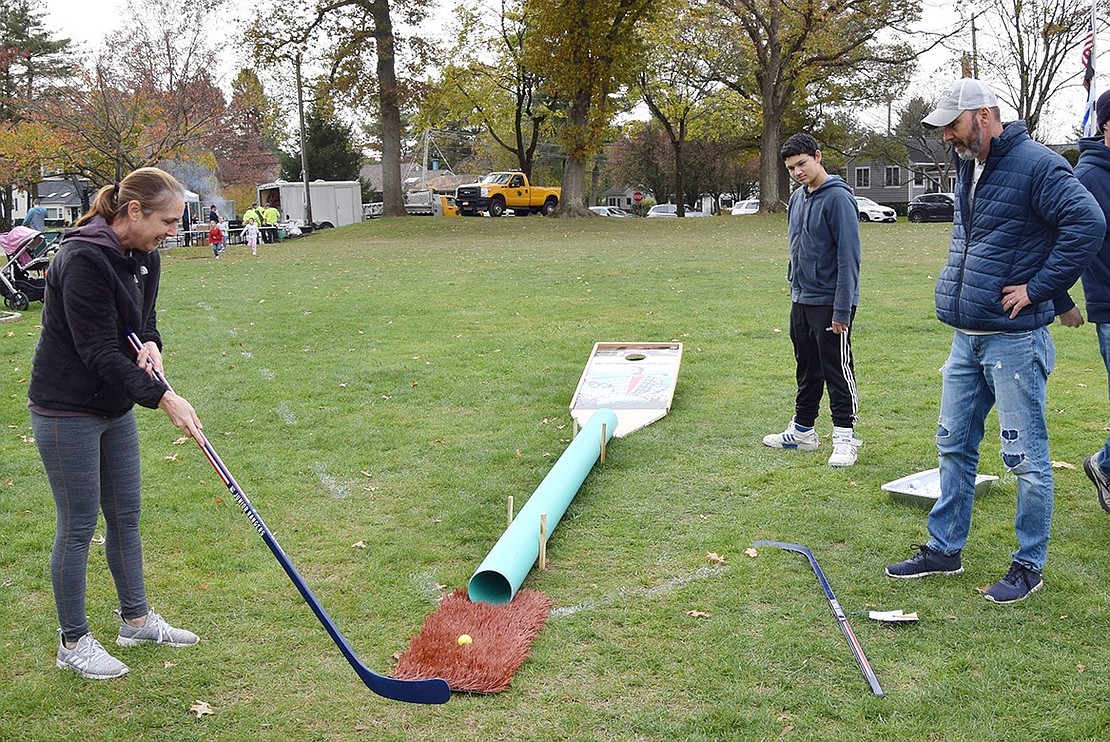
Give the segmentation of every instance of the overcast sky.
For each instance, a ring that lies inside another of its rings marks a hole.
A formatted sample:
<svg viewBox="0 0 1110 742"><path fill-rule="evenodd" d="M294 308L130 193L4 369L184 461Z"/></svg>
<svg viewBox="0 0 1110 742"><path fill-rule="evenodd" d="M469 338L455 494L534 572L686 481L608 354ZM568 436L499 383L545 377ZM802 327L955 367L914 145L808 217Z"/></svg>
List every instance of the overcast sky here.
<svg viewBox="0 0 1110 742"><path fill-rule="evenodd" d="M126 4L126 0L46 0L48 28L57 29L57 36L71 38L92 48L110 31L117 26L118 14ZM908 93L930 98L936 96L945 83L959 75L959 67L951 52L938 49L922 61L917 78ZM1084 98L1082 89L1077 86L1063 93L1042 118L1042 128L1055 141L1067 140L1081 117ZM229 49L222 74L222 83L226 85L235 71L235 38L239 33L241 16L233 9L249 0L232 0L216 22L216 33L224 36ZM939 29L954 21L956 0L923 0L923 27ZM864 113L864 124L878 130L886 126L886 114L883 108ZM1078 40L1073 63L1065 66L1064 72L1069 75L1080 71ZM1099 73L1097 89L1104 90L1110 77L1107 70ZM1110 38L1100 38L1098 52L1110 50ZM979 44L985 43L986 34L981 30ZM1110 56L1104 56L1103 60L1110 60Z"/></svg>

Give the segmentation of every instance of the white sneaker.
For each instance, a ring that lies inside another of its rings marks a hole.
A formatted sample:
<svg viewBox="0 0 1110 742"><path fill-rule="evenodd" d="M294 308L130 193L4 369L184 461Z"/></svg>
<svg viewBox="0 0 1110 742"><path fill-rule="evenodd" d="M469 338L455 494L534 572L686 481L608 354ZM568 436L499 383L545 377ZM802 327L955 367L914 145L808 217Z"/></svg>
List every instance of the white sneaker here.
<svg viewBox="0 0 1110 742"><path fill-rule="evenodd" d="M59 669L70 669L87 678L98 680L104 680L119 677L129 672L129 667L108 653L100 643L88 632L78 640L75 647L71 649L66 648L61 635L55 663Z"/></svg>
<svg viewBox="0 0 1110 742"><path fill-rule="evenodd" d="M163 644L174 647L183 647L195 645L199 641L199 637L193 632L171 626L157 613L149 610L146 623L139 627L134 627L122 620L117 639L117 644L124 647L130 647L138 644L147 643Z"/></svg>
<svg viewBox="0 0 1110 742"><path fill-rule="evenodd" d="M829 467L848 467L856 463L858 454L857 450L859 446L863 445L863 441L855 437L853 428L834 427L832 439L833 451L828 461Z"/></svg>
<svg viewBox="0 0 1110 742"><path fill-rule="evenodd" d="M819 437L815 430L802 431L797 428L793 418L786 430L781 433L768 435L763 438L763 444L769 447L809 451L818 449L819 443Z"/></svg>

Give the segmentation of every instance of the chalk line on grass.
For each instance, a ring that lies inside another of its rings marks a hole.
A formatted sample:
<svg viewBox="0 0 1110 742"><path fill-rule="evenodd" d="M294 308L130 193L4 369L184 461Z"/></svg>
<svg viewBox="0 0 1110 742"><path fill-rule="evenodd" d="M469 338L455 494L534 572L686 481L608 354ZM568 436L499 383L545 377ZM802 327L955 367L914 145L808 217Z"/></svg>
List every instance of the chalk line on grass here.
<svg viewBox="0 0 1110 742"><path fill-rule="evenodd" d="M447 586L439 583L434 573L430 571L424 571L414 576L414 582L419 593L433 603L437 603L444 597Z"/></svg>
<svg viewBox="0 0 1110 742"><path fill-rule="evenodd" d="M649 598L696 581L717 577L723 574L725 568L718 566L702 567L691 573L674 577L658 585L647 587L637 587L621 588L605 596L595 599L589 600L570 606L553 608L548 617L553 619L569 617L581 611L596 609L616 603L641 598Z"/></svg>
<svg viewBox="0 0 1110 742"><path fill-rule="evenodd" d="M313 473L316 474L320 482L329 493L337 500L343 500L349 497L349 491L346 486L328 473L326 467L321 463L317 463L312 468Z"/></svg>
<svg viewBox="0 0 1110 742"><path fill-rule="evenodd" d="M281 402L276 409L277 413L287 425L292 425L296 424L296 419L293 413L285 402Z"/></svg>
<svg viewBox="0 0 1110 742"><path fill-rule="evenodd" d="M267 368L262 368L259 373L264 379L268 380L272 380L275 378L275 374L271 370Z"/></svg>

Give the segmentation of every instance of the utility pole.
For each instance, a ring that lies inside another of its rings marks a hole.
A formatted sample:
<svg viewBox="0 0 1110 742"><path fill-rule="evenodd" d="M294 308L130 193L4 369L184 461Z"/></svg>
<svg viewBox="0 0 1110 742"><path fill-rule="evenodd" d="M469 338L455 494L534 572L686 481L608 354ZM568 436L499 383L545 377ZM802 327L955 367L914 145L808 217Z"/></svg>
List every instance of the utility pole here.
<svg viewBox="0 0 1110 742"><path fill-rule="evenodd" d="M972 59L972 74L975 79L979 79L978 59L977 48L977 28L976 23L977 15L972 17L971 24Z"/></svg>
<svg viewBox="0 0 1110 742"><path fill-rule="evenodd" d="M311 204L309 172L307 166L304 108L302 86L301 63L301 53L298 49L295 59L296 73L296 83L299 117L299 130L301 154L302 176L304 189L305 221L311 231L313 225Z"/></svg>

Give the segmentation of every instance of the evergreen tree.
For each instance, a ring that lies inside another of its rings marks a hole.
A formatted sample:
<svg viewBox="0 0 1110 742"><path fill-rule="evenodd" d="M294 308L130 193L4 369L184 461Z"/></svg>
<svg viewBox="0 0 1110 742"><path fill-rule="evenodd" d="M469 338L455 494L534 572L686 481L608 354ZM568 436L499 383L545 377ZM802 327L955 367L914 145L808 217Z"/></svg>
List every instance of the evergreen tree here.
<svg viewBox="0 0 1110 742"><path fill-rule="evenodd" d="M340 121L333 112L318 106L305 113L306 160L310 180L357 180L362 163L362 155L354 140L351 126ZM291 181L302 181L301 154L299 148L292 152L281 154L281 178Z"/></svg>
<svg viewBox="0 0 1110 742"><path fill-rule="evenodd" d="M0 230L7 231L12 225L12 196L13 186L31 190L41 171L43 161L50 158L56 141L26 122L36 100L47 93L44 87L52 81L69 75L72 70L69 60L72 42L68 39L53 39L43 23L44 10L40 0L0 0L0 151L6 151L0 176Z"/></svg>

